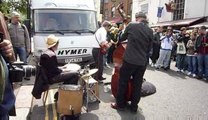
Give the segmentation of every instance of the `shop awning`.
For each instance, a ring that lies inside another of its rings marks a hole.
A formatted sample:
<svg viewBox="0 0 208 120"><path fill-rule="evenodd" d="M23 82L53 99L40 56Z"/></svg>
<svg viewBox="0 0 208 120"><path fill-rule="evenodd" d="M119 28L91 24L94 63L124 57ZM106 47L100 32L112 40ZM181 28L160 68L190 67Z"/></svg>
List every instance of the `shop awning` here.
<svg viewBox="0 0 208 120"><path fill-rule="evenodd" d="M190 25L191 25L191 24L200 20L204 18L202 17L198 17L196 18L192 18L181 20L168 21L164 22L160 22L154 25L151 25L151 27L162 26L178 26L187 25L185 26Z"/></svg>
<svg viewBox="0 0 208 120"><path fill-rule="evenodd" d="M205 22L198 24L190 26L189 28L192 28L204 26L208 28L208 21L206 22Z"/></svg>

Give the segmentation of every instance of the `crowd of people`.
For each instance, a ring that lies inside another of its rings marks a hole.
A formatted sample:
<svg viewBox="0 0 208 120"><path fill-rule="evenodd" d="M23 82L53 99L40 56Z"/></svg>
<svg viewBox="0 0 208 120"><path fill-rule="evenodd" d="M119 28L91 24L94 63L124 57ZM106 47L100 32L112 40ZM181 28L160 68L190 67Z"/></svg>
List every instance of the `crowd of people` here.
<svg viewBox="0 0 208 120"><path fill-rule="evenodd" d="M154 34L154 38L153 47L150 53L150 57L151 61L150 64L151 66L157 68L155 69L159 69L162 67L166 70L170 69L170 65L172 58L176 60L176 64L175 65L177 69L176 72L181 72L189 76L191 76L198 79L203 79L207 81L208 79L208 68L207 64L208 50L208 34L205 26L202 26L188 31L186 27L181 27L180 32L176 34L172 32L174 31L172 27L167 27L167 30L164 31L162 26L158 26L160 27L157 27Z"/></svg>

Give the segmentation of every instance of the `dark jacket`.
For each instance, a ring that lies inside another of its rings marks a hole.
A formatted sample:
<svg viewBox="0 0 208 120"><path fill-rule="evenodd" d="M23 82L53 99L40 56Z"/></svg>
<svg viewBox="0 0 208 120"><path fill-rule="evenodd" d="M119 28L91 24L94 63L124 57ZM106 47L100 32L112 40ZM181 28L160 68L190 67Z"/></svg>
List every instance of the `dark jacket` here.
<svg viewBox="0 0 208 120"><path fill-rule="evenodd" d="M150 50L152 46L153 37L153 33L152 29L148 27L145 23L141 22L133 22L129 23L124 32L121 39L122 41L128 39L127 46L124 55L124 60L129 63L132 64L145 66L147 63L147 57Z"/></svg>
<svg viewBox="0 0 208 120"><path fill-rule="evenodd" d="M190 38L191 37L186 36L182 34L179 34L177 40L177 42L183 42L186 48L187 51L187 46L186 46Z"/></svg>
<svg viewBox="0 0 208 120"><path fill-rule="evenodd" d="M208 46L205 46L207 44L208 45L208 33L205 35L201 35L197 36L196 41L195 48L195 52L196 52L200 54L208 54Z"/></svg>
<svg viewBox="0 0 208 120"><path fill-rule="evenodd" d="M56 76L62 72L62 70L58 68L58 65L57 58L54 51L53 51L49 49L43 53L40 58L40 65L44 67L46 71L46 75L48 76L48 79L51 79Z"/></svg>
<svg viewBox="0 0 208 120"><path fill-rule="evenodd" d="M35 83L32 91L32 95L37 99L40 99L42 94L42 92L46 91L47 90L49 86L49 82L44 69L43 67L38 65L36 68L36 72Z"/></svg>

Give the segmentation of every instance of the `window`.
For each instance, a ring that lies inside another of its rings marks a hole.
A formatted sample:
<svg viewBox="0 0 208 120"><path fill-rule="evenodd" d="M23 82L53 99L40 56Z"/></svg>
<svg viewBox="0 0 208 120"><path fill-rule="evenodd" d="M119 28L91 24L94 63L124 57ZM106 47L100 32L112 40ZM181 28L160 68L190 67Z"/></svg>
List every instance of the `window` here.
<svg viewBox="0 0 208 120"><path fill-rule="evenodd" d="M185 0L176 0L174 1L176 5L176 9L173 14L173 20L180 20L184 19L184 12Z"/></svg>
<svg viewBox="0 0 208 120"><path fill-rule="evenodd" d="M146 14L148 13L148 4L145 4L141 5L141 11Z"/></svg>
<svg viewBox="0 0 208 120"><path fill-rule="evenodd" d="M78 30L83 31L87 29L89 30L96 31L97 28L96 27L97 22L96 21L96 13L92 11L66 10L35 10L34 13L34 22L35 32L38 32L53 33L57 31L60 31L64 33L69 33L75 30Z"/></svg>

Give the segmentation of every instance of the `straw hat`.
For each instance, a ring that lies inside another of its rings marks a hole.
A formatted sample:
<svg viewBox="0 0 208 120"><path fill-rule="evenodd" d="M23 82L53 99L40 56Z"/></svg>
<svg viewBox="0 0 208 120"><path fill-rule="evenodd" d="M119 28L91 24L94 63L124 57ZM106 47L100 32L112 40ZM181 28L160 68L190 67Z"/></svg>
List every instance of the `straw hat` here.
<svg viewBox="0 0 208 120"><path fill-rule="evenodd" d="M46 44L47 42L47 47L50 48L54 46L58 43L59 39L54 35L50 35L47 37L47 41Z"/></svg>

